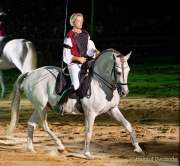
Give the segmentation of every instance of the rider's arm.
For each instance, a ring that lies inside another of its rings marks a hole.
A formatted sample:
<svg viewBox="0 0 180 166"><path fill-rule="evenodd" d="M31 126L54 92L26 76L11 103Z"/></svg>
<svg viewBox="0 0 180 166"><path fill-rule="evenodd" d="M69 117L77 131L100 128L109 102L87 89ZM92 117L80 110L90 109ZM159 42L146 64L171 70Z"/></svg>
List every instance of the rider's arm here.
<svg viewBox="0 0 180 166"><path fill-rule="evenodd" d="M78 63L82 64L86 62L86 58L79 56L80 57L76 56L73 56L71 53L72 43L70 38L66 38L64 41L63 56L63 61L68 64L70 64L74 62L74 63Z"/></svg>
<svg viewBox="0 0 180 166"><path fill-rule="evenodd" d="M97 48L96 51L96 58L100 53L100 52Z"/></svg>
<svg viewBox="0 0 180 166"><path fill-rule="evenodd" d="M90 58L91 57L95 58L99 55L100 51L96 49L95 45L93 41L89 39L88 42L87 50L87 54Z"/></svg>
<svg viewBox="0 0 180 166"><path fill-rule="evenodd" d="M84 57L82 57L72 56L72 62L76 62L82 64L86 62L86 58Z"/></svg>
<svg viewBox="0 0 180 166"><path fill-rule="evenodd" d="M63 52L63 61L67 64L71 64L72 63L72 59L73 55L72 56L71 51L72 43L70 38L65 38L64 43L65 47L64 45Z"/></svg>

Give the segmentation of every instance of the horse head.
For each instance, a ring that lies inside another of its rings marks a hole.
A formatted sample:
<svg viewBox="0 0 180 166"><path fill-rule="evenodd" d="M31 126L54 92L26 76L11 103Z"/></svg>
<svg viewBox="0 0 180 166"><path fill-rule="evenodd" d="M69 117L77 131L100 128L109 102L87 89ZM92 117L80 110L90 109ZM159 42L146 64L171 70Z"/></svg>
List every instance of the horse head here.
<svg viewBox="0 0 180 166"><path fill-rule="evenodd" d="M116 80L118 91L121 97L122 96L127 96L129 92L128 85L128 76L130 69L128 63L128 59L130 58L131 52L130 52L126 55L125 56L119 52L119 54L117 51L115 54L114 52L115 62L115 74Z"/></svg>
<svg viewBox="0 0 180 166"><path fill-rule="evenodd" d="M121 96L125 96L129 93L127 81L128 79L128 74L130 69L128 64L128 60L130 56L131 52L125 56L119 52L114 49L107 49L103 51L102 51L95 63L94 72L106 86L113 90L114 89L118 88L118 91Z"/></svg>

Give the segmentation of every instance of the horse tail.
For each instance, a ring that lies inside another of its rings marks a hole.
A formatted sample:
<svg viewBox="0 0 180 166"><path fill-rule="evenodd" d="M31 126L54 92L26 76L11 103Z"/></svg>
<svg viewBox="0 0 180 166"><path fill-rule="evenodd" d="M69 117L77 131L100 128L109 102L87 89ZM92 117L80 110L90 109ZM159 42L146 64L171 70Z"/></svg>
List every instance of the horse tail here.
<svg viewBox="0 0 180 166"><path fill-rule="evenodd" d="M27 55L24 62L23 66L24 70L22 71L28 72L33 70L36 69L37 65L37 53L35 48L31 41L25 41L25 42L27 49Z"/></svg>
<svg viewBox="0 0 180 166"><path fill-rule="evenodd" d="M21 90L21 85L24 79L24 77L25 79L28 73L23 73L25 74L21 74L17 79L14 85L13 92L12 102L11 105L11 121L9 126L6 132L6 135L11 135L14 130L19 119L19 114L20 108L19 110L20 104L20 99L22 88Z"/></svg>

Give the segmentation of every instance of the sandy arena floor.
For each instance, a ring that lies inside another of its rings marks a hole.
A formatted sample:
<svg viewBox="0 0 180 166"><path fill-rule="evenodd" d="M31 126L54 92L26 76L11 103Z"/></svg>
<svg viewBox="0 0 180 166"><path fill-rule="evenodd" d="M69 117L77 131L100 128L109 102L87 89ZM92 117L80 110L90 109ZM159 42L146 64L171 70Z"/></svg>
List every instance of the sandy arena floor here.
<svg viewBox="0 0 180 166"><path fill-rule="evenodd" d="M139 142L145 153L144 156L135 154L133 151L133 147L131 144L129 135L121 124L116 123L115 121L106 115L103 115L97 118L95 123L91 145L91 150L96 160L87 160L83 158L82 153L84 142L84 128L83 115L66 115L62 116L50 111L48 120L50 128L54 131L64 144L66 148L66 151L62 153L57 152L54 144L50 137L39 127L35 130L34 137L34 146L37 153L34 154L26 151L26 133L27 121L33 110L30 102L26 100L22 100L21 105L21 109L20 120L12 138L7 139L4 135L4 133L10 121L10 100L0 100L0 166L67 166L90 166L94 165L101 166L118 166L122 165L133 166L174 166L178 165L179 148L179 101L177 98L155 99L142 99L138 98L126 99L125 98L121 100L120 107L124 115L129 121L135 129Z"/></svg>

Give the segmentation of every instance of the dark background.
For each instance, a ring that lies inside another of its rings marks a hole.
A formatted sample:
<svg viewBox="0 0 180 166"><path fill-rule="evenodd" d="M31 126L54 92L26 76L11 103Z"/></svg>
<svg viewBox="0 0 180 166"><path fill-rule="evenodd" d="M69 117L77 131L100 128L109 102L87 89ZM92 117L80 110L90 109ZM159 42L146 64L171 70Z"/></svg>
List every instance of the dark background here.
<svg viewBox="0 0 180 166"><path fill-rule="evenodd" d="M94 18L93 33L91 36L99 50L103 50L109 48L113 48L125 54L132 50L133 54L131 59L135 63L147 63L150 61L161 63L178 63L180 40L179 28L178 8L179 6L173 1L151 0L146 1L144 0L133 1L129 0L94 0ZM11 0L1 0L0 5L6 13L6 18L8 33L8 35L18 38L25 38L33 42L38 52L38 60L39 66L48 65L60 65L62 54L62 45L64 32L64 28L66 4L67 0L53 0L49 1L39 0L19 0L15 1ZM74 12L82 12L85 18L84 28L88 30L91 35L90 27L91 23L91 0L69 0L68 6L67 29L68 31L70 29L69 22L69 16Z"/></svg>

